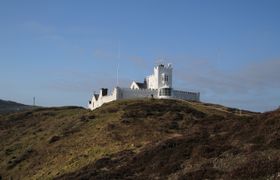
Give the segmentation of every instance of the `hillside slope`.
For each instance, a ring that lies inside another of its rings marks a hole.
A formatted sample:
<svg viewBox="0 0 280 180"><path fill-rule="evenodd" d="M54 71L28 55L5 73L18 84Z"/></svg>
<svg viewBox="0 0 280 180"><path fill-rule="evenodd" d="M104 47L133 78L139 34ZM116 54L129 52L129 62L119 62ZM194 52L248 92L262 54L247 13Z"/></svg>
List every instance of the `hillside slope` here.
<svg viewBox="0 0 280 180"><path fill-rule="evenodd" d="M8 113L21 111L31 109L35 107L27 105L26 105L19 103L11 101L1 100L0 98L0 114L4 113Z"/></svg>
<svg viewBox="0 0 280 180"><path fill-rule="evenodd" d="M0 175L5 179L11 177L15 179L45 178L66 179L160 179L194 179L211 178L233 179L240 178L248 179L261 178L275 178L280 175L280 111L277 111L261 114L244 111L241 115L238 110L215 105L171 100L154 100L148 99L143 100L119 101L107 104L92 112L79 107L46 108L0 116Z"/></svg>

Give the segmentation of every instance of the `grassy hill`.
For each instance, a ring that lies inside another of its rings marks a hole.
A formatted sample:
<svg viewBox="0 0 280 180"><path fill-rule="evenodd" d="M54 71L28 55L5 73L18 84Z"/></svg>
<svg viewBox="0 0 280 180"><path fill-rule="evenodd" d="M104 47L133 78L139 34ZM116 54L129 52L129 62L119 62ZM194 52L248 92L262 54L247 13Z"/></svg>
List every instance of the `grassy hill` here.
<svg viewBox="0 0 280 180"><path fill-rule="evenodd" d="M7 101L3 100L0 99L0 114L7 113L15 112L31 109L35 108L32 106L26 105L11 101Z"/></svg>
<svg viewBox="0 0 280 180"><path fill-rule="evenodd" d="M261 114L245 111L240 114L238 110L217 105L171 100L157 100L147 99L145 100L126 100L109 103L94 111L90 111L78 107L44 108L4 115L0 115L0 174L4 180L12 177L16 179L159 179L212 179L216 178L229 179L260 179L275 178L280 175L280 110Z"/></svg>

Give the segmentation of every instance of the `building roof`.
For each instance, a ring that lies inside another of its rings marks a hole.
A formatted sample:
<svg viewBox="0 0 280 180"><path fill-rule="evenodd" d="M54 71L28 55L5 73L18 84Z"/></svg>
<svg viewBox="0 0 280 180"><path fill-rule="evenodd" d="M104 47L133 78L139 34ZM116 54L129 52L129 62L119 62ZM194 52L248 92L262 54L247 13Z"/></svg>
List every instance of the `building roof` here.
<svg viewBox="0 0 280 180"><path fill-rule="evenodd" d="M98 100L99 94L94 94L95 99Z"/></svg>
<svg viewBox="0 0 280 180"><path fill-rule="evenodd" d="M140 89L146 89L147 87L146 83L135 82L138 86Z"/></svg>

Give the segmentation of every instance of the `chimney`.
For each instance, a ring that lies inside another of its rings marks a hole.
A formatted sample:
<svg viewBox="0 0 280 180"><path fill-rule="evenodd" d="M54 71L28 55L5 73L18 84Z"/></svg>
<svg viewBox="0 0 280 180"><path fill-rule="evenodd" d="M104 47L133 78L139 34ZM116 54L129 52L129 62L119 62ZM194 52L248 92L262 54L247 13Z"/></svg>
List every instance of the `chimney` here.
<svg viewBox="0 0 280 180"><path fill-rule="evenodd" d="M108 89L107 88L103 88L101 89L102 95L103 96L107 96L108 94Z"/></svg>

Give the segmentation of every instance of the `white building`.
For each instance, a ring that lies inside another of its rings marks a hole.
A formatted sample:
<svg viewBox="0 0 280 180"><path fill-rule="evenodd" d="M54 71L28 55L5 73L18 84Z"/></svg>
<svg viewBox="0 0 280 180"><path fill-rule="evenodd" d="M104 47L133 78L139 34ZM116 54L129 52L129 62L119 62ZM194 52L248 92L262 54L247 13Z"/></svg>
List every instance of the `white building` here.
<svg viewBox="0 0 280 180"><path fill-rule="evenodd" d="M153 68L155 72L151 75L146 77L143 83L133 81L130 88L125 88L115 87L110 95L108 93L108 89L102 88L98 94L94 94L89 102L88 107L89 109L93 110L101 106L106 103L120 99L150 98L171 99L178 99L194 101L200 101L200 92L190 92L175 90L172 87L172 71L173 69L170 63L166 66L161 64Z"/></svg>

